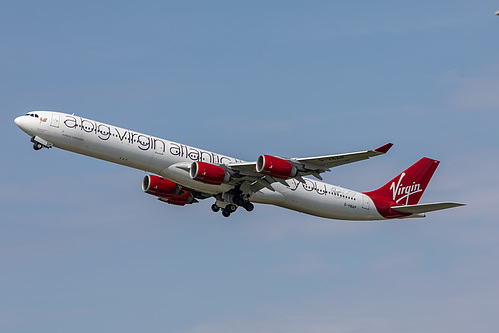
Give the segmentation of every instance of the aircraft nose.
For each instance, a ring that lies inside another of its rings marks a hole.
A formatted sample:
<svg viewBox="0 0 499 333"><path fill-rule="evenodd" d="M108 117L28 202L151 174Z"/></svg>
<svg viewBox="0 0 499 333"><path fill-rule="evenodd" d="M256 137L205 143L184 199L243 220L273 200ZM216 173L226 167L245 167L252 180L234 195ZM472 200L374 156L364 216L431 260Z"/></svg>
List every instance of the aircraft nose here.
<svg viewBox="0 0 499 333"><path fill-rule="evenodd" d="M23 116L20 116L14 119L16 120L14 120L15 124L19 127L22 128L23 118L22 120Z"/></svg>
<svg viewBox="0 0 499 333"><path fill-rule="evenodd" d="M30 134L31 126L29 126L27 119L25 119L29 117L24 116L20 116L16 118L15 117L14 121L17 126L23 131L28 134Z"/></svg>

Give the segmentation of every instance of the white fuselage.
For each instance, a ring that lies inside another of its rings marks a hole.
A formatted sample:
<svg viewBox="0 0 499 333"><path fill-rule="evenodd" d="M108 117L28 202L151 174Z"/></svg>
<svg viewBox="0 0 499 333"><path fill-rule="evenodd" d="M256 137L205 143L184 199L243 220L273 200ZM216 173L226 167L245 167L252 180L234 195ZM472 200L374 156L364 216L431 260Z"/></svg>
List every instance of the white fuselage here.
<svg viewBox="0 0 499 333"><path fill-rule="evenodd" d="M191 178L188 171L189 166L197 160L218 165L244 162L237 159L140 133L69 114L49 111L36 111L37 117L28 115L16 118L15 123L30 136L39 138L55 147L160 175L184 187L213 195L228 191L234 187L228 184L212 185L203 183ZM287 186L278 182L271 184L275 191L264 188L252 194L249 201L256 203L272 204L304 213L327 218L347 220L383 220L370 197L362 193L310 179L304 177L305 183L292 179L286 180Z"/></svg>

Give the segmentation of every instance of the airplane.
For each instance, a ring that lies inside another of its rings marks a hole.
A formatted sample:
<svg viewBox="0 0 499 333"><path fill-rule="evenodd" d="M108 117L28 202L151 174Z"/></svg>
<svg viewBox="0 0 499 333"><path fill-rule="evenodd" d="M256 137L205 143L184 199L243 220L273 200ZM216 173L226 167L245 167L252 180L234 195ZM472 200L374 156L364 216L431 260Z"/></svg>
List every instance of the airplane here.
<svg viewBox="0 0 499 333"><path fill-rule="evenodd" d="M255 203L270 204L322 218L355 221L368 221L423 217L429 212L461 206L464 204L450 202L418 203L440 161L424 157L377 190L363 193L322 182L321 174L335 167L385 154L394 144L389 143L372 150L304 158L287 158L269 155L260 155L256 161L248 162L200 149L70 114L51 111L31 111L13 121L20 129L30 136L35 150L54 147L145 171L146 175L142 181L142 190L163 202L174 205L182 206L195 203L202 199L215 198L215 202L210 208L215 212L221 212L224 217L228 217L240 207L251 212Z"/></svg>

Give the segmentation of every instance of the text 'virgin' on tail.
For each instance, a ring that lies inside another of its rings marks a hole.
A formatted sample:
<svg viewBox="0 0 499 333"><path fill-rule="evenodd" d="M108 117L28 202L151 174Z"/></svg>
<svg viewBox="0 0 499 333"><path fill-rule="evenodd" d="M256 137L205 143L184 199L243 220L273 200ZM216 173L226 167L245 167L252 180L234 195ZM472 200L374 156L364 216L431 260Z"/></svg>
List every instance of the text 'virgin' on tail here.
<svg viewBox="0 0 499 333"><path fill-rule="evenodd" d="M397 205L413 205L418 203L429 182L440 162L439 161L424 157L379 189L366 193L364 193L370 197L374 197L390 201Z"/></svg>

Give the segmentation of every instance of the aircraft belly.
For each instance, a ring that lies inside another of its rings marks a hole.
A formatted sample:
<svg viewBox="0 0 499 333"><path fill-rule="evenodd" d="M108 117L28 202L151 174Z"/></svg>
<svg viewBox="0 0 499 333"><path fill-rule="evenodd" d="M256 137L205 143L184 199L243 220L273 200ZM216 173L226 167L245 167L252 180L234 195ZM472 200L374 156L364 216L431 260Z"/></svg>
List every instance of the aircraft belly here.
<svg viewBox="0 0 499 333"><path fill-rule="evenodd" d="M286 198L282 193L278 191L274 191L274 192L268 189L265 188L261 190L252 194L250 198L250 201L256 203L268 204L272 204L280 206L285 202Z"/></svg>

